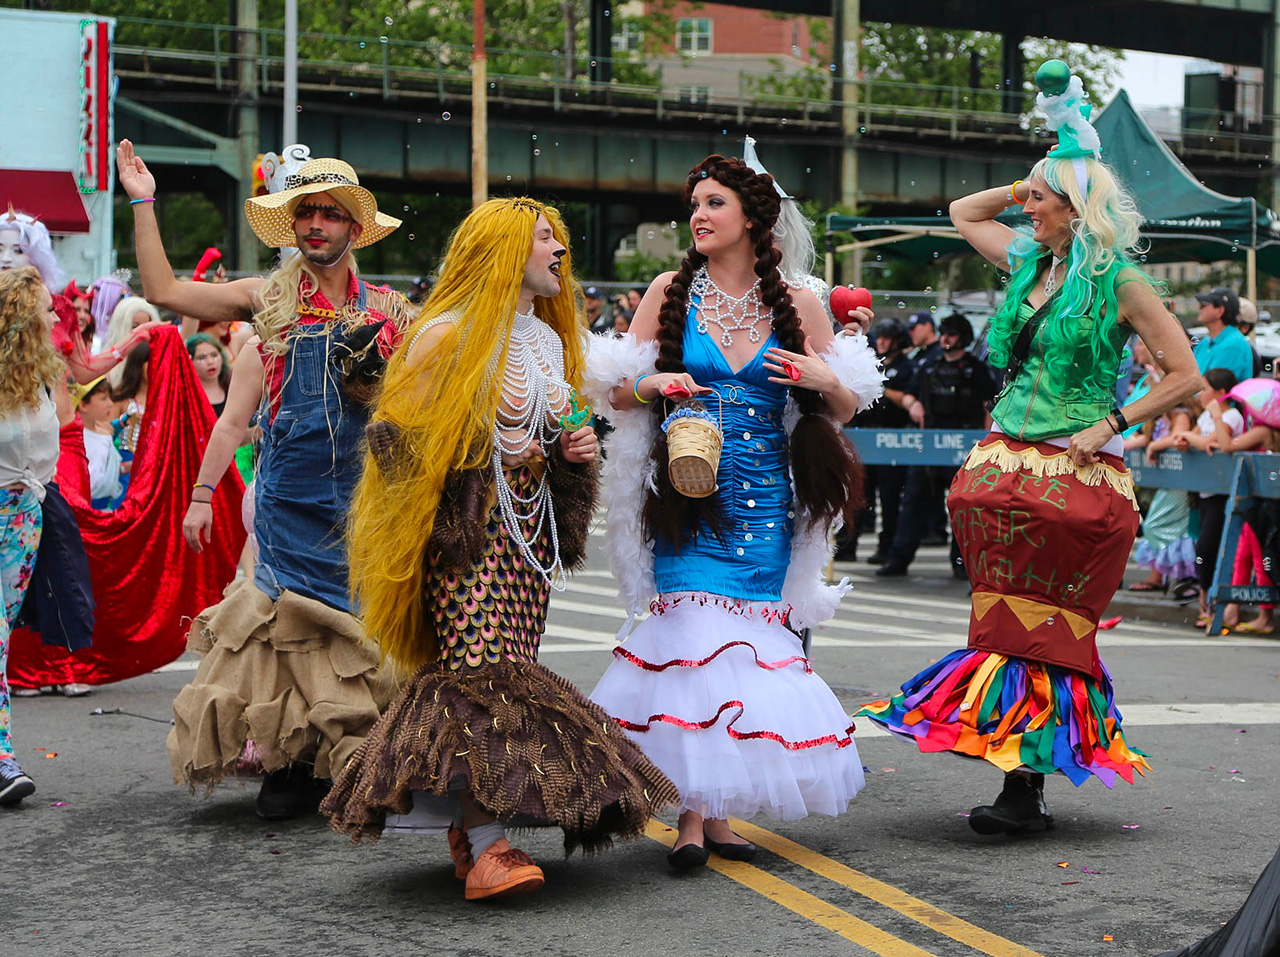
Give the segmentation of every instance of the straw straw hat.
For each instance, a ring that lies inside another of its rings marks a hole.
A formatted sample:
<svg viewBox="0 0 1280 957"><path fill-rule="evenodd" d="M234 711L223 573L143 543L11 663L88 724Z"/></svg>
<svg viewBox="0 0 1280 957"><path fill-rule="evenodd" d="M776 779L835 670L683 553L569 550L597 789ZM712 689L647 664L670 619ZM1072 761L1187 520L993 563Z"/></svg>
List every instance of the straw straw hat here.
<svg viewBox="0 0 1280 957"><path fill-rule="evenodd" d="M285 188L278 192L248 198L245 203L246 217L257 236L270 248L293 247L297 244L292 213L300 197L326 191L340 202L363 227L361 234L354 244L355 248L365 247L384 238L402 224L400 220L378 212L376 200L370 191L359 185L357 174L349 164L335 158L318 158L307 162L285 180Z"/></svg>

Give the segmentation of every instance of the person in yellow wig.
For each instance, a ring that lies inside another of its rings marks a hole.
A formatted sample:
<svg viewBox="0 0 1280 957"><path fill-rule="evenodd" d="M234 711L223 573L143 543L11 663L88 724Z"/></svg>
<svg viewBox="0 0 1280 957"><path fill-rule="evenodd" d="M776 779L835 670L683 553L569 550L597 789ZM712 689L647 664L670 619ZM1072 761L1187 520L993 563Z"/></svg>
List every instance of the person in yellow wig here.
<svg viewBox="0 0 1280 957"><path fill-rule="evenodd" d="M550 592L582 558L596 494L596 437L577 392L582 377L586 329L563 221L555 209L527 199L494 199L473 210L451 238L438 283L404 344L392 357L369 431L370 454L354 500L348 534L353 595L369 636L396 665L413 676L336 780L322 807L335 829L357 840L390 832L448 832L450 849L468 900L532 891L545 882L541 868L506 841L504 824L562 827L567 851L605 847L613 836L637 836L654 810L676 802L675 788L600 710L567 681L536 663Z"/></svg>

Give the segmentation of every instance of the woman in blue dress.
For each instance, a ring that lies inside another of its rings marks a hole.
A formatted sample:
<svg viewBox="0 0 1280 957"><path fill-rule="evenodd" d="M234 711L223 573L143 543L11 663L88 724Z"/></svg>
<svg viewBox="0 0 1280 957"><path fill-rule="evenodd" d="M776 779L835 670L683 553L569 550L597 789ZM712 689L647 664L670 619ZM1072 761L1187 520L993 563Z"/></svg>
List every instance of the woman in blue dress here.
<svg viewBox="0 0 1280 957"><path fill-rule="evenodd" d="M587 377L597 410L616 425L604 471L610 559L624 602L634 617L647 603L652 613L623 643L591 697L627 730L681 791L680 832L668 861L677 868L702 865L711 850L728 859L749 860L756 848L731 831L727 819L765 812L779 819L841 813L864 782L850 718L814 671L797 634L830 616L847 585L827 586L821 578L828 556L828 529L859 503L862 470L839 426L881 393L881 376L863 335L836 336L817 296L782 280L776 224L781 192L767 173L755 173L742 161L713 155L691 170L685 191L694 241L679 270L656 278L635 314L629 335L593 342ZM723 429L724 443L712 496L692 499L677 492L669 478L664 424L675 400L697 398Z"/></svg>

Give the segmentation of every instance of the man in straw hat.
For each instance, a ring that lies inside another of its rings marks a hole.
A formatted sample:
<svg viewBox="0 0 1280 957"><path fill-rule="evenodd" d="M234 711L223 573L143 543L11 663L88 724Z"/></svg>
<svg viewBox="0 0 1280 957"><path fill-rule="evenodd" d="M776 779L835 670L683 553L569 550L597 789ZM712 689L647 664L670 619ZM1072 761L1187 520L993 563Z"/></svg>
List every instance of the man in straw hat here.
<svg viewBox="0 0 1280 957"><path fill-rule="evenodd" d="M312 159L285 179L282 191L246 200L246 216L264 244L298 249L266 278L246 278L223 284L179 283L166 259L154 211L155 179L125 139L116 152L121 181L135 212L135 239L142 282L148 301L207 322L254 321L257 332L238 356L223 413L210 436L183 525L186 541L198 553L210 538L214 492L256 412L264 434L256 481L254 529L260 557L253 576L232 585L223 601L198 616L190 633L189 648L206 655L193 681L178 695L168 747L176 781L212 788L226 773L249 767L267 772L255 808L266 819L285 819L315 805L325 784L357 749L389 699L390 688L351 611L343 527L360 468L360 446L381 367L408 322L407 304L401 295L360 281L352 251L385 237L401 223L381 212L350 166L336 159Z"/></svg>

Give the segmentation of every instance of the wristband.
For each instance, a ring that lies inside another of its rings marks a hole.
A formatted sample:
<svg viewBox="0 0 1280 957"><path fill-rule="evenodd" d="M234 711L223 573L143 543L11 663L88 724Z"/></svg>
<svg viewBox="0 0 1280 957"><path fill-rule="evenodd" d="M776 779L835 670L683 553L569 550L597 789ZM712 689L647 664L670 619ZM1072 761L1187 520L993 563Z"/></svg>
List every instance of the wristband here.
<svg viewBox="0 0 1280 957"><path fill-rule="evenodd" d="M639 383L645 378L649 377L648 373L637 378L633 383L633 394L637 400L642 404L650 404L655 400L646 400L639 394L638 389Z"/></svg>
<svg viewBox="0 0 1280 957"><path fill-rule="evenodd" d="M1017 186L1022 184L1024 181L1019 179L1014 181L1010 186L1007 194L1010 204L1014 204L1019 202L1016 197L1016 190Z"/></svg>
<svg viewBox="0 0 1280 957"><path fill-rule="evenodd" d="M210 491L211 495L216 494L216 490L214 486L206 483L196 483L193 487L192 491L194 491L203 488Z"/></svg>
<svg viewBox="0 0 1280 957"><path fill-rule="evenodd" d="M156 202L155 196L148 198L142 198L130 200L129 206L136 205L142 203L152 203Z"/></svg>
<svg viewBox="0 0 1280 957"><path fill-rule="evenodd" d="M1122 412L1118 408L1114 408L1109 415L1114 417L1116 424L1113 428L1114 434L1120 434L1128 430L1130 426Z"/></svg>

